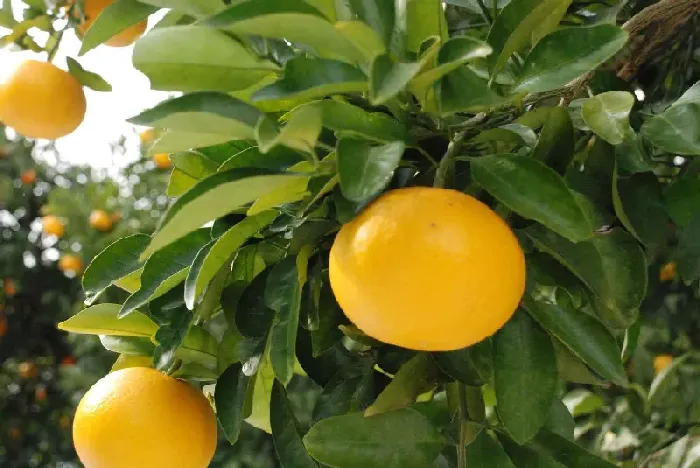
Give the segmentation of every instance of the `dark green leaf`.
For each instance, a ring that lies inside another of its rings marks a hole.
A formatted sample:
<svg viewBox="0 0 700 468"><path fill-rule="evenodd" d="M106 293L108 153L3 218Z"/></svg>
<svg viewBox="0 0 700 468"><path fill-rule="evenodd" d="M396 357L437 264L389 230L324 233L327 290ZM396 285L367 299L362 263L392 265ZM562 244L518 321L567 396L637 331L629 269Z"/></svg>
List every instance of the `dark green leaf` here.
<svg viewBox="0 0 700 468"><path fill-rule="evenodd" d="M574 155L574 128L568 113L563 107L553 107L550 111L539 136L537 143L532 153L532 157L541 161L550 166L558 173L564 174Z"/></svg>
<svg viewBox="0 0 700 468"><path fill-rule="evenodd" d="M79 55L83 55L129 27L147 19L153 13L155 13L160 8L145 4L135 0L116 0L106 7L93 22L83 38Z"/></svg>
<svg viewBox="0 0 700 468"><path fill-rule="evenodd" d="M466 465L470 468L516 468L499 442L490 436L488 431L482 430L473 441L467 446L466 453Z"/></svg>
<svg viewBox="0 0 700 468"><path fill-rule="evenodd" d="M340 186L345 197L352 201L360 202L368 199L383 190L389 182L402 157L405 147L403 142L397 141L382 145L373 145L368 141L352 139L343 139L338 142L337 148L338 168L340 180Z"/></svg>
<svg viewBox="0 0 700 468"><path fill-rule="evenodd" d="M681 105L674 105L663 113L645 121L641 131L645 139L666 152L687 155L700 155L700 102L692 102Z"/></svg>
<svg viewBox="0 0 700 468"><path fill-rule="evenodd" d="M277 147L263 154L258 147L250 147L232 155L219 167L218 172L222 172L239 168L255 168L279 171L290 167L303 160L302 156L298 153L290 149L282 147Z"/></svg>
<svg viewBox="0 0 700 468"><path fill-rule="evenodd" d="M504 434L498 434L498 438L501 442L506 451L516 468L568 468L547 455L539 453L527 446L521 446Z"/></svg>
<svg viewBox="0 0 700 468"><path fill-rule="evenodd" d="M628 35L624 30L613 25L602 24L589 27L574 27L560 29L546 36L538 42L526 58L520 77L520 81L514 91L543 92L562 87L577 77L594 69L618 52L626 43Z"/></svg>
<svg viewBox="0 0 700 468"><path fill-rule="evenodd" d="M617 145L621 144L629 135L632 131L629 124L629 114L635 102L635 97L631 93L620 91L610 91L598 95L588 99L583 103L581 111L583 120L590 129L599 136L610 144Z"/></svg>
<svg viewBox="0 0 700 468"><path fill-rule="evenodd" d="M395 63L388 53L375 57L370 68L369 88L370 100L373 105L380 105L393 98L402 91L420 70L420 64L415 62L407 63Z"/></svg>
<svg viewBox="0 0 700 468"><path fill-rule="evenodd" d="M530 445L530 447L540 454L549 456L568 468L613 468L617 465L615 465L597 457L580 446L576 443L568 440L546 429L542 429L537 435Z"/></svg>
<svg viewBox="0 0 700 468"><path fill-rule="evenodd" d="M311 455L321 463L350 468L382 467L387 468L424 468L432 463L445 444L445 440L424 416L412 409L403 409L364 418L363 413L354 413L325 419L315 424L304 438L304 443Z"/></svg>
<svg viewBox="0 0 700 468"><path fill-rule="evenodd" d="M302 441L302 437L300 428L289 401L284 387L280 382L276 380L273 385L270 406L270 423L272 431L272 435L279 460L283 468L311 468L318 467L317 463L313 460L306 450Z"/></svg>
<svg viewBox="0 0 700 468"><path fill-rule="evenodd" d="M683 279L688 280L692 280L700 278L700 214L694 216L687 225L682 230L679 236L679 240L677 250L675 255L678 272Z"/></svg>
<svg viewBox="0 0 700 468"><path fill-rule="evenodd" d="M550 409L548 418L544 425L544 427L556 434L560 435L570 441L574 441L574 431L576 426L573 415L569 411L566 405L562 401L557 398L555 398Z"/></svg>
<svg viewBox="0 0 700 468"><path fill-rule="evenodd" d="M557 379L555 352L550 338L524 311L518 311L494 337L493 350L495 388L499 418L510 435L519 443L525 443L533 437L547 420L555 394Z"/></svg>
<svg viewBox="0 0 700 468"><path fill-rule="evenodd" d="M112 86L99 75L95 73L86 70L74 59L70 57L66 57L69 72L83 85L95 91L100 91L107 92L112 91Z"/></svg>
<svg viewBox="0 0 700 468"><path fill-rule="evenodd" d="M479 76L465 65L446 74L439 82L436 92L439 111L441 115L450 115L456 112L469 112L486 110L503 104L507 101L490 88L487 81Z"/></svg>
<svg viewBox="0 0 700 468"><path fill-rule="evenodd" d="M156 347L149 338L141 337L120 336L104 335L100 335L99 339L105 349L121 354L141 356L152 356Z"/></svg>
<svg viewBox="0 0 700 468"><path fill-rule="evenodd" d="M686 174L669 186L665 194L666 207L671 218L674 222L680 226L686 226L696 214L700 213L700 177L696 174Z"/></svg>
<svg viewBox="0 0 700 468"><path fill-rule="evenodd" d="M433 358L442 371L451 377L465 384L475 386L480 386L485 383L485 379L480 375L479 371L473 361L472 352L473 347L453 351L432 353Z"/></svg>
<svg viewBox="0 0 700 468"><path fill-rule="evenodd" d="M106 288L116 281L140 268L139 257L150 241L150 237L144 234L136 234L118 240L108 246L93 259L84 272L82 279L82 283L85 294L85 302L88 306L97 299Z"/></svg>
<svg viewBox="0 0 700 468"><path fill-rule="evenodd" d="M616 173L613 182L613 200L616 214L628 231L634 235L637 239L648 247L659 247L664 244L667 232L668 218L663 203L661 192L661 186L656 176L652 173L641 173L625 178L621 177Z"/></svg>
<svg viewBox="0 0 700 468"><path fill-rule="evenodd" d="M593 233L593 228L579 204L567 187L563 179L551 169L532 157L508 154L480 157L471 162L472 177L490 193L506 206L524 217L538 221L556 232L573 241L577 242L590 238Z"/></svg>
<svg viewBox="0 0 700 468"><path fill-rule="evenodd" d="M214 399L216 408L217 418L223 429L227 439L231 444L235 443L238 439L242 422L251 414L252 396L254 385L254 378L243 373L242 364L234 364L227 368L217 381Z"/></svg>
<svg viewBox="0 0 700 468"><path fill-rule="evenodd" d="M369 112L359 107L341 101L329 100L320 100L303 105L316 107L321 110L323 126L335 132L338 137L357 137L386 143L399 140L405 140L407 136L405 127L400 123L386 114L379 112Z"/></svg>

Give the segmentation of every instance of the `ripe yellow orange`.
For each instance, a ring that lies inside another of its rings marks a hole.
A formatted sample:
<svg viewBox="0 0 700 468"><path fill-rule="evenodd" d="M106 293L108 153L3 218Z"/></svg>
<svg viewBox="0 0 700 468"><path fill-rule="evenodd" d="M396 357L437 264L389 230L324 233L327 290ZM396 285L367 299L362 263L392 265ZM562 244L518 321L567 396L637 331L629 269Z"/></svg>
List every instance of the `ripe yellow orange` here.
<svg viewBox="0 0 700 468"><path fill-rule="evenodd" d="M21 174L20 177L21 182L26 185L30 185L34 183L36 180L37 175L35 170L33 169L28 169Z"/></svg>
<svg viewBox="0 0 700 468"><path fill-rule="evenodd" d="M19 364L18 369L19 376L25 379L30 379L35 378L38 374L38 370L37 365L30 361L26 361Z"/></svg>
<svg viewBox="0 0 700 468"><path fill-rule="evenodd" d="M70 272L76 274L80 273L83 269L83 265L82 261L78 256L71 254L66 254L61 256L59 260L58 267L60 271L66 272Z"/></svg>
<svg viewBox="0 0 700 468"><path fill-rule="evenodd" d="M7 125L12 127L19 133L30 138L56 139L71 133L80 125L84 118L86 110L86 100L82 86L74 76L52 64L33 60L26 60L11 75L6 83L0 86L0 119Z"/></svg>
<svg viewBox="0 0 700 468"><path fill-rule="evenodd" d="M676 263L670 262L662 266L659 273L659 280L662 282L666 282L670 281L674 279L676 275Z"/></svg>
<svg viewBox="0 0 700 468"><path fill-rule="evenodd" d="M203 394L187 383L177 380L151 368L134 367L119 370L111 373L99 381L85 394L76 411L73 426L73 439L78 456L86 468L128 468L141 467L204 468L208 466L214 454L217 440L217 427L215 415Z"/></svg>
<svg viewBox="0 0 700 468"><path fill-rule="evenodd" d="M464 348L493 334L505 324L516 310L525 288L525 259L516 237L506 223L487 206L474 198L454 190L420 187L390 191L379 198L338 232L330 253L330 283L337 300L348 318L369 336L384 342L415 350L444 351Z"/></svg>
<svg viewBox="0 0 700 468"><path fill-rule="evenodd" d="M169 157L169 154L165 153L158 153L153 156L153 160L155 164L158 168L163 170L171 168L171 161Z"/></svg>
<svg viewBox="0 0 700 468"><path fill-rule="evenodd" d="M102 210L93 210L90 215L89 219L89 223L92 228L98 231L103 232L107 232L111 230L113 226L113 222L111 216Z"/></svg>
<svg viewBox="0 0 700 468"><path fill-rule="evenodd" d="M112 4L115 0L85 0L83 4L83 11L85 19L78 27L78 32L83 36L103 10ZM107 40L104 44L113 47L124 47L129 45L136 41L147 29L147 22L145 20L131 26Z"/></svg>
<svg viewBox="0 0 700 468"><path fill-rule="evenodd" d="M147 144L154 140L156 136L155 129L151 128L150 128L146 130L145 130L139 134L141 144Z"/></svg>
<svg viewBox="0 0 700 468"><path fill-rule="evenodd" d="M16 293L16 286L14 280L10 278L5 278L3 282L3 290L4 292L7 297L13 297Z"/></svg>
<svg viewBox="0 0 700 468"><path fill-rule="evenodd" d="M64 225L60 218L56 216L52 215L42 217L42 229L44 233L58 237L63 236L64 232Z"/></svg>
<svg viewBox="0 0 700 468"><path fill-rule="evenodd" d="M673 356L664 354L660 355L654 356L653 363L655 374L659 374L662 371L667 367L671 365L673 361Z"/></svg>

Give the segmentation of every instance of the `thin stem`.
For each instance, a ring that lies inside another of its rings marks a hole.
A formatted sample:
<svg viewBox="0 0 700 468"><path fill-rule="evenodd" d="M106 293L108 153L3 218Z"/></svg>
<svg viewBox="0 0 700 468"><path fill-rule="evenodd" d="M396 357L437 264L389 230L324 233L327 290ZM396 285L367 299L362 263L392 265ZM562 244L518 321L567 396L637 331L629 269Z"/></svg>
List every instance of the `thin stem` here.
<svg viewBox="0 0 700 468"><path fill-rule="evenodd" d="M459 433L459 440L457 450L457 468L467 468L466 452L467 438L467 427L468 419L466 389L466 385L460 382L458 384L458 401L459 407L458 411L460 428Z"/></svg>
<svg viewBox="0 0 700 468"><path fill-rule="evenodd" d="M446 187L448 180L448 174L452 171L454 164L454 158L457 156L461 149L468 132L466 131L461 131L455 135L454 139L450 142L447 151L439 163L434 180L434 187Z"/></svg>

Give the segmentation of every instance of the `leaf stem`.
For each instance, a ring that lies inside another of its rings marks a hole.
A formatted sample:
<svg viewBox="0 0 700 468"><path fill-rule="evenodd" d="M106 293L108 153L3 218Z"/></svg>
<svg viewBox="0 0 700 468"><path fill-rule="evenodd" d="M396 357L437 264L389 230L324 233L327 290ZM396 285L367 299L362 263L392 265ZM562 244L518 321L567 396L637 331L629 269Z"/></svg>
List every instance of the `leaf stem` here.
<svg viewBox="0 0 700 468"><path fill-rule="evenodd" d="M484 20L489 24L491 24L493 20L490 13L483 0L477 0L477 2L481 10ZM497 0L493 0L494 2Z"/></svg>
<svg viewBox="0 0 700 468"><path fill-rule="evenodd" d="M466 452L468 413L467 404L466 387L464 383L458 382L458 411L460 428L459 431L459 438L457 450L457 468L467 468Z"/></svg>

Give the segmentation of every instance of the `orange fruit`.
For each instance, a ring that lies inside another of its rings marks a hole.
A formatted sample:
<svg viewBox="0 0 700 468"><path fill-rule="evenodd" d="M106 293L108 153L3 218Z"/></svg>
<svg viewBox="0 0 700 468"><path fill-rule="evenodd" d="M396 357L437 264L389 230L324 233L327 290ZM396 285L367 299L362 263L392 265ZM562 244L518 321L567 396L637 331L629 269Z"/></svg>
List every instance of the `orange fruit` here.
<svg viewBox="0 0 700 468"><path fill-rule="evenodd" d="M90 215L89 219L89 223L92 228L98 231L103 232L107 232L111 230L113 226L113 222L111 216L102 210L93 210Z"/></svg>
<svg viewBox="0 0 700 468"><path fill-rule="evenodd" d="M655 371L655 375L660 373L662 371L667 367L671 365L673 361L673 356L669 355L661 354L663 355L658 355L654 357L653 362L654 369Z"/></svg>
<svg viewBox="0 0 700 468"><path fill-rule="evenodd" d="M19 364L18 369L19 374L22 378L27 379L35 378L38 374L38 369L35 363L28 361L26 361Z"/></svg>
<svg viewBox="0 0 700 468"><path fill-rule="evenodd" d="M42 402L46 400L48 396L48 393L46 387L42 385L38 385L35 389L35 401L40 402Z"/></svg>
<svg viewBox="0 0 700 468"><path fill-rule="evenodd" d="M37 175L35 170L33 169L28 169L21 174L20 177L21 182L26 185L30 185L34 183L36 180Z"/></svg>
<svg viewBox="0 0 700 468"><path fill-rule="evenodd" d="M9 297L13 297L16 293L16 286L14 281L10 278L5 278L3 282L3 288L5 295Z"/></svg>
<svg viewBox="0 0 700 468"><path fill-rule="evenodd" d="M169 154L165 153L158 153L153 156L153 160L155 164L158 168L163 170L171 168L171 161L169 157Z"/></svg>
<svg viewBox="0 0 700 468"><path fill-rule="evenodd" d="M75 77L52 64L28 59L15 70L4 85L0 86L0 118L5 124L14 128L18 133L30 138L56 139L72 133L83 121L86 110L86 100L82 86Z"/></svg>
<svg viewBox="0 0 700 468"><path fill-rule="evenodd" d="M0 318L0 337L2 337L7 333L8 327L7 319L3 316L1 317Z"/></svg>
<svg viewBox="0 0 700 468"><path fill-rule="evenodd" d="M147 144L154 140L156 136L155 129L151 128L145 130L139 134L141 144Z"/></svg>
<svg viewBox="0 0 700 468"><path fill-rule="evenodd" d="M113 47L124 47L130 45L138 39L147 30L147 21L144 20L123 30L104 42L105 45ZM78 27L78 32L83 36L103 10L112 4L115 0L85 0L83 4L83 11L85 19Z"/></svg>
<svg viewBox="0 0 700 468"><path fill-rule="evenodd" d="M22 430L17 427L11 427L8 431L8 436L9 436L11 440L15 440L15 441L19 440L22 436Z"/></svg>
<svg viewBox="0 0 700 468"><path fill-rule="evenodd" d="M58 267L60 271L66 272L70 272L76 274L80 273L83 269L83 265L82 261L78 256L71 254L66 254L61 256L59 260Z"/></svg>
<svg viewBox="0 0 700 468"><path fill-rule="evenodd" d="M60 418L58 423L60 428L64 430L66 430L70 428L71 424L71 420L69 416L64 415Z"/></svg>
<svg viewBox="0 0 700 468"><path fill-rule="evenodd" d="M44 233L58 237L63 236L64 232L64 225L60 218L56 216L52 215L42 217L42 229Z"/></svg>
<svg viewBox="0 0 700 468"><path fill-rule="evenodd" d="M74 365L78 362L77 361L74 356L69 355L67 356L66 356L61 360L61 364L67 366Z"/></svg>
<svg viewBox="0 0 700 468"><path fill-rule="evenodd" d="M378 198L338 232L330 253L330 284L338 302L349 319L366 334L380 341L415 350L444 351L464 348L492 335L508 321L517 308L525 287L525 258L517 239L507 224L490 208L476 199L457 191L437 188L415 187L391 191Z"/></svg>
<svg viewBox="0 0 700 468"><path fill-rule="evenodd" d="M217 425L215 415L203 394L188 383L174 379L154 369L138 367L133 367L114 371L96 383L85 395L78 406L73 423L73 439L78 456L86 468L126 468L141 467L204 468L208 466L215 452L217 440Z"/></svg>
<svg viewBox="0 0 700 468"><path fill-rule="evenodd" d="M662 266L659 273L659 280L662 282L666 282L670 281L674 279L676 275L676 263L670 262Z"/></svg>
<svg viewBox="0 0 700 468"><path fill-rule="evenodd" d="M121 214L117 212L113 212L110 216L112 223L118 223L122 218Z"/></svg>

